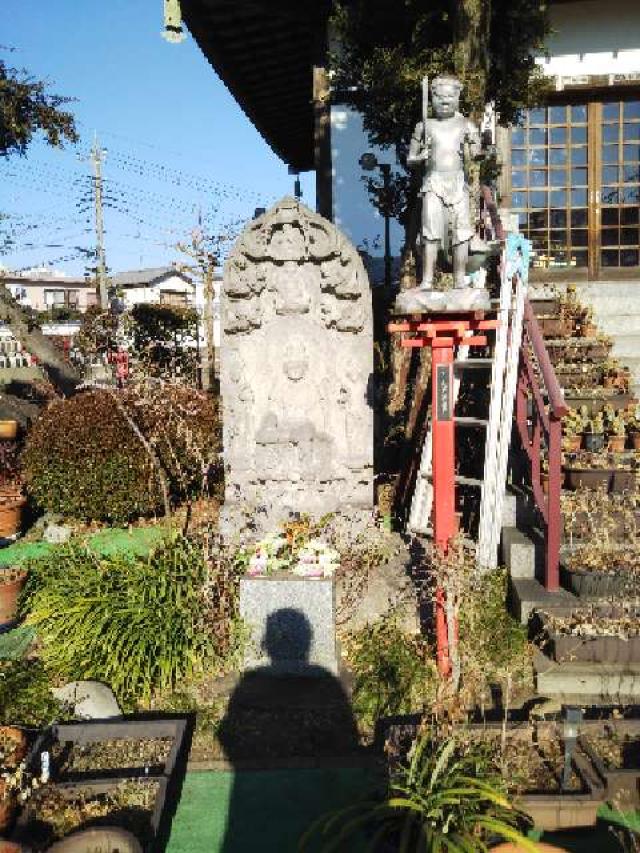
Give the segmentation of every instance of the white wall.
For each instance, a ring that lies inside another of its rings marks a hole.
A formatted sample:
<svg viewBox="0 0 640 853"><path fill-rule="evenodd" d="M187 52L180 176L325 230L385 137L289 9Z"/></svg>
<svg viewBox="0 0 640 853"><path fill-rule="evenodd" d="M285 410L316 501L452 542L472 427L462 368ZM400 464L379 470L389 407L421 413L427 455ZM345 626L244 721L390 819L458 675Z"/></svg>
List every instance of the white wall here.
<svg viewBox="0 0 640 853"><path fill-rule="evenodd" d="M373 206L364 182L360 179L363 175L375 177L381 175L378 169L373 172L364 172L358 162L363 153L373 151L380 162L395 164L394 152L370 145L363 129L361 116L356 112L341 105L333 105L331 111L331 128L333 187L333 206L334 222L349 238L356 247L366 249L374 257L382 259L384 255L384 219ZM398 258L404 239L403 230L396 220L391 220L391 255ZM377 267L382 271L381 262Z"/></svg>
<svg viewBox="0 0 640 853"><path fill-rule="evenodd" d="M640 0L609 0L605 3L600 0L583 0L564 4L551 4L550 9L552 32L547 41L546 50L549 58L539 60L544 72L548 76L610 75L640 74Z"/></svg>

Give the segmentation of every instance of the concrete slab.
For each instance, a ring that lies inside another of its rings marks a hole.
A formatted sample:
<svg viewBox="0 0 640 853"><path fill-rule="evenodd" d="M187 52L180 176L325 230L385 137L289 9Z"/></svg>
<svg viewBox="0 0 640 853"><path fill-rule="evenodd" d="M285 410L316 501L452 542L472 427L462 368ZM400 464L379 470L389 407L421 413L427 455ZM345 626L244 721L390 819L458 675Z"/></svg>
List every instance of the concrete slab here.
<svg viewBox="0 0 640 853"><path fill-rule="evenodd" d="M514 616L523 624L527 624L533 610L545 607L559 607L574 606L578 604L577 597L563 589L552 592L547 591L538 580L527 578L510 578L510 609Z"/></svg>
<svg viewBox="0 0 640 853"><path fill-rule="evenodd" d="M620 665L570 661L561 663L553 661L538 650L534 654L534 668L536 680L537 692L541 695L552 697L564 696L581 697L598 700L596 704L619 703L631 700L636 702L640 697L640 663Z"/></svg>

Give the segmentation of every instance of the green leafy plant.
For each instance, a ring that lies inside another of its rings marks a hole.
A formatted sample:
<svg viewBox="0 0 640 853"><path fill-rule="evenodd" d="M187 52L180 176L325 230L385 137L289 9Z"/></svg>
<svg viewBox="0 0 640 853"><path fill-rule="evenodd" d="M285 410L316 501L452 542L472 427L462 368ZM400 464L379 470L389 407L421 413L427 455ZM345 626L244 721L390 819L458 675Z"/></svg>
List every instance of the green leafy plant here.
<svg viewBox="0 0 640 853"><path fill-rule="evenodd" d="M54 673L65 678L95 678L109 683L122 703L131 704L138 700L147 701L155 689L172 689L180 679L192 674L204 658L216 651L210 633L205 629L207 568L201 546L186 538L173 534L146 558L132 558L119 555L101 557L84 547L74 544L58 549L45 560L33 563L21 608L27 613L26 623L35 626L43 644L42 659Z"/></svg>
<svg viewBox="0 0 640 853"><path fill-rule="evenodd" d="M349 635L345 642L345 653L354 678L352 704L354 712L364 726L371 729L381 717L421 710L435 690L436 676L432 656L429 648L422 638L404 634L394 618L386 618L373 623Z"/></svg>
<svg viewBox="0 0 640 853"><path fill-rule="evenodd" d="M523 836L518 827L526 821L525 816L512 806L506 794L504 781L491 769L484 750L473 744L462 746L454 736L440 740L429 731L416 741L406 766L400 766L392 777L385 797L370 799L324 817L314 824L301 840L300 849L305 850L311 841L320 842L320 847L324 852L350 849L349 844L356 838L368 837L367 849L372 851L389 849L388 843L401 853L424 851L428 853L481 853L488 850L490 841L498 838L516 842L525 850L535 851L535 845Z"/></svg>
<svg viewBox="0 0 640 853"><path fill-rule="evenodd" d="M132 308L133 334L134 348L136 355L149 375L166 378L178 377L196 382L197 350L195 344L198 331L197 326L198 322L196 310L186 306L160 305L141 303Z"/></svg>
<svg viewBox="0 0 640 853"><path fill-rule="evenodd" d="M28 660L0 660L0 725L14 725L41 726L50 724L54 720L59 720L67 716L64 706L51 695L51 679L42 663L34 659Z"/></svg>

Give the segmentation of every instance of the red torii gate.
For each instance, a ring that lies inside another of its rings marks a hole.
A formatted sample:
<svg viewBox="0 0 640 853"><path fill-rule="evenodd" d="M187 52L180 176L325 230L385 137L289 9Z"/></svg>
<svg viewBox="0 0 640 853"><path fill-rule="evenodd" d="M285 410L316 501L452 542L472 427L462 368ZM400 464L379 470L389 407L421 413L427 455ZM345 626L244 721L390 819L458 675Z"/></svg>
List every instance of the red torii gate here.
<svg viewBox="0 0 640 853"><path fill-rule="evenodd" d="M455 502L455 424L453 394L453 368L455 347L462 343L466 346L487 346L487 336L480 333L498 328L498 319L485 319L483 311L453 313L431 313L418 319L413 316L388 324L389 333L410 333L400 339L401 346L421 348L429 345L432 351L432 434L433 532L436 547L445 553L456 531ZM438 670L447 678L451 672L444 590L439 586L436 591L435 610ZM457 637L457 625L453 634Z"/></svg>

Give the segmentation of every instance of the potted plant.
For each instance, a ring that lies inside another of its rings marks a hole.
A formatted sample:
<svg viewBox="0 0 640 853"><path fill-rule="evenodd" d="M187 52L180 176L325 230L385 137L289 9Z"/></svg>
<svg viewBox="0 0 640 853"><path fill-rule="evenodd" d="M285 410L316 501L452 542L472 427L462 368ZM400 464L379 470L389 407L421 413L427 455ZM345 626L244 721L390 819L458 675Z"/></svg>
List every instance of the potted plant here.
<svg viewBox="0 0 640 853"><path fill-rule="evenodd" d="M27 572L22 568L13 566L7 567L0 567L0 628L10 625L14 622L17 616L17 606L19 596L26 582Z"/></svg>
<svg viewBox="0 0 640 853"><path fill-rule="evenodd" d="M581 410L571 409L562 420L563 432L563 450L568 453L573 453L579 451L582 445L583 438L583 434L585 427L585 417Z"/></svg>
<svg viewBox="0 0 640 853"><path fill-rule="evenodd" d="M14 537L19 531L21 526L23 509L26 503L26 499L18 489L6 490L3 489L0 493L0 539Z"/></svg>
<svg viewBox="0 0 640 853"><path fill-rule="evenodd" d="M636 450L640 450L640 405L634 405L627 410L627 420L629 432L633 447Z"/></svg>
<svg viewBox="0 0 640 853"><path fill-rule="evenodd" d="M586 338L591 338L596 336L597 332L597 327L593 318L593 312L592 307L588 306L583 308L579 320L579 328L580 336Z"/></svg>
<svg viewBox="0 0 640 853"><path fill-rule="evenodd" d="M604 443L604 421L602 413L598 412L594 417L589 419L585 427L584 438L584 445L586 450L592 452L597 452L603 449Z"/></svg>
<svg viewBox="0 0 640 853"><path fill-rule="evenodd" d="M620 413L613 418L608 427L608 449L610 452L619 453L624 451L626 439L626 426L624 418Z"/></svg>

